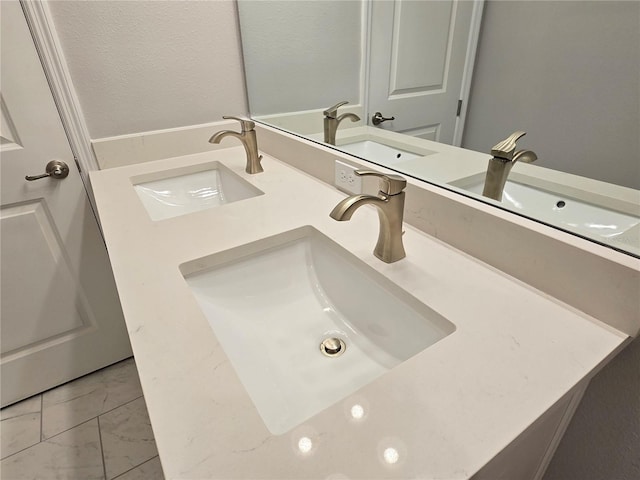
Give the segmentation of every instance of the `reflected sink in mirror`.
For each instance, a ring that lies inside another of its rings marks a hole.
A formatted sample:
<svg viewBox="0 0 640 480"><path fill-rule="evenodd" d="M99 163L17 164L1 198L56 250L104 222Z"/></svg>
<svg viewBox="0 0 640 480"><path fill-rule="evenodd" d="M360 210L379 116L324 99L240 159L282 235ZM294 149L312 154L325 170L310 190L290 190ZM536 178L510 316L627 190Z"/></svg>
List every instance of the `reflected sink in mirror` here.
<svg viewBox="0 0 640 480"><path fill-rule="evenodd" d="M540 220L555 226L592 238L598 238L606 242L640 254L640 216L621 212L590 203L564 194L551 191L508 179L505 186L501 204L506 208ZM484 175L478 175L450 183L467 191L481 196L484 185Z"/></svg>
<svg viewBox="0 0 640 480"><path fill-rule="evenodd" d="M242 200L264 194L264 193L219 162L212 162L207 164L164 171L132 178L132 182L137 193L152 220L158 221Z"/></svg>
<svg viewBox="0 0 640 480"><path fill-rule="evenodd" d="M341 150L361 158L369 159L375 162L379 162L385 165L392 165L404 161L416 159L422 157L420 155L396 148L391 147L371 140L364 140L340 145Z"/></svg>
<svg viewBox="0 0 640 480"><path fill-rule="evenodd" d="M387 167L418 159L436 153L431 150L398 142L386 137L383 130L378 136L370 133L351 135L349 131L343 131L340 136L336 141L337 146L339 146L340 150L358 157Z"/></svg>
<svg viewBox="0 0 640 480"><path fill-rule="evenodd" d="M456 329L453 324L394 284L385 277L312 227L308 226L180 265L180 270L220 343L268 429L274 434L283 433L356 391L391 369L452 333ZM337 339L335 344L327 343L324 354L320 346L326 339Z"/></svg>

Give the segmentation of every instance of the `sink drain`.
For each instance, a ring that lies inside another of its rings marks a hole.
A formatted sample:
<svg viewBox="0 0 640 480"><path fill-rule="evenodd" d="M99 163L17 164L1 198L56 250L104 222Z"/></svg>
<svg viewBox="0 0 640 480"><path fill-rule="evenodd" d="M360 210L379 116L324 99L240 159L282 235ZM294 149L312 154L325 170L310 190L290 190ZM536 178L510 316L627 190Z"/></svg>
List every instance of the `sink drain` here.
<svg viewBox="0 0 640 480"><path fill-rule="evenodd" d="M334 357L342 355L346 349L346 344L342 339L334 337L330 337L322 341L320 345L320 349L323 354L329 357Z"/></svg>

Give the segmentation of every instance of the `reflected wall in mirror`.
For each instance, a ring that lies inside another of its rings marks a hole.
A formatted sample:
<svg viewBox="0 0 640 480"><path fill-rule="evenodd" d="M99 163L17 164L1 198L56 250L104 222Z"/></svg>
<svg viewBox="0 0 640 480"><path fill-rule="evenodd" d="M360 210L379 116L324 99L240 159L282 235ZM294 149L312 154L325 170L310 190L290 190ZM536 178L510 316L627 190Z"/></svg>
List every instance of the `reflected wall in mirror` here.
<svg viewBox="0 0 640 480"><path fill-rule="evenodd" d="M360 99L360 77L363 69L362 34L362 4L358 1L268 1L240 0L238 4L241 20L243 51L247 76L249 102L252 115L260 117L267 115L312 110L333 105L342 100L358 104ZM322 129L322 116L320 115L320 132Z"/></svg>
<svg viewBox="0 0 640 480"><path fill-rule="evenodd" d="M335 148L424 181L433 183L640 257L640 2L612 1L457 1L405 0L319 1L239 0L239 10L250 110L254 118L322 143L323 139L323 110L341 101L349 101L338 113L355 112L362 121L340 123ZM538 158L534 164L516 163L509 176L501 203L482 196L482 190L492 147L518 129L528 132L517 147L534 150ZM377 112L393 119L374 126L370 118Z"/></svg>

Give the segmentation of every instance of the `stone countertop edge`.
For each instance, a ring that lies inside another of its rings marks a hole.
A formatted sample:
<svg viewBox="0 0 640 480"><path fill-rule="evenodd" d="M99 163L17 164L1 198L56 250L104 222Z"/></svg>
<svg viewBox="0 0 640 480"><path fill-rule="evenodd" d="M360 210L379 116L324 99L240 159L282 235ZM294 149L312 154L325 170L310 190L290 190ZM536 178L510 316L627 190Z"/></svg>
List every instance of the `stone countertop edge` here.
<svg viewBox="0 0 640 480"><path fill-rule="evenodd" d="M264 174L246 175L242 146L90 173L91 181L153 429L166 478L470 478L572 388L621 347L629 337L476 260L406 224L404 239L407 258L393 264L384 264L371 254L379 231L376 210L362 207L349 222L335 222L327 214L346 195L266 154L263 159ZM457 331L281 436L270 434L178 270L180 264L306 225L312 226L453 323ZM130 178L218 161L262 191L265 195L157 222L151 221L136 194ZM383 452L390 446L399 453L395 464L384 463ZM349 415L353 404L363 405L365 415L358 422ZM309 437L313 448L305 454L298 449L299 438Z"/></svg>

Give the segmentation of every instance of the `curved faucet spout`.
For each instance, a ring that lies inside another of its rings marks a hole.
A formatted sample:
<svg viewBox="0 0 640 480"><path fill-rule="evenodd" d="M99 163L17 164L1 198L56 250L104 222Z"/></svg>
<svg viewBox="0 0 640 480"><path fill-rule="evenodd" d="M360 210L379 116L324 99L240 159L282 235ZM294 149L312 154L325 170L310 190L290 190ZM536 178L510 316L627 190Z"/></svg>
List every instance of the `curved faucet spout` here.
<svg viewBox="0 0 640 480"><path fill-rule="evenodd" d="M363 205L370 204L377 207L380 224L378 240L373 252L376 257L387 263L398 261L406 256L402 240L402 227L405 193L401 192L394 195L387 195L380 191L379 196L361 194L346 198L339 202L330 213L330 217L339 221L349 220L355 211Z"/></svg>
<svg viewBox="0 0 640 480"><path fill-rule="evenodd" d="M356 122L360 120L359 116L353 113L344 113L336 118L336 126L338 126L344 119L349 118L352 122Z"/></svg>
<svg viewBox="0 0 640 480"><path fill-rule="evenodd" d="M220 131L215 134L209 139L209 143L215 144L219 144L221 140L227 136L232 136L237 138L242 139L242 134L229 130L222 130L224 131Z"/></svg>
<svg viewBox="0 0 640 480"><path fill-rule="evenodd" d="M264 171L261 165L261 161L262 157L258 151L256 133L254 129L255 123L248 119L223 116L224 119L234 119L240 121L242 129L241 133L230 130L225 130L215 133L208 141L213 144L219 144L224 137L231 136L239 139L245 149L247 161L245 171L250 174L260 173Z"/></svg>
<svg viewBox="0 0 640 480"><path fill-rule="evenodd" d="M537 160L537 155L533 151L525 150L522 150L515 152L514 157L511 164L515 164L518 161L526 163L531 163Z"/></svg>
<svg viewBox="0 0 640 480"><path fill-rule="evenodd" d="M356 195L346 198L337 204L331 212L330 217L338 221L343 221L350 220L354 212L363 205L368 204L372 204L378 206L379 208L387 202L387 199L371 195L359 194L361 195Z"/></svg>

